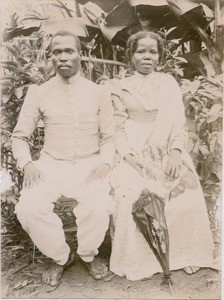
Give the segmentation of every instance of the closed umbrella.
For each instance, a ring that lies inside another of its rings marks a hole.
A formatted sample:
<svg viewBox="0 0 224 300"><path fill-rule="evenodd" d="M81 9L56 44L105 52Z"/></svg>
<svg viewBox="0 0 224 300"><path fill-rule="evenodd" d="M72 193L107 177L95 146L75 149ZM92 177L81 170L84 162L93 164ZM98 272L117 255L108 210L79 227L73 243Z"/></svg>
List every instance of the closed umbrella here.
<svg viewBox="0 0 224 300"><path fill-rule="evenodd" d="M163 272L163 284L167 284L171 287L172 282L170 278L169 261L169 238L166 220L164 212L164 208L165 204L164 199L146 189L143 190L138 199L133 205L132 210L132 214L135 222L137 226L145 238L162 268Z"/></svg>

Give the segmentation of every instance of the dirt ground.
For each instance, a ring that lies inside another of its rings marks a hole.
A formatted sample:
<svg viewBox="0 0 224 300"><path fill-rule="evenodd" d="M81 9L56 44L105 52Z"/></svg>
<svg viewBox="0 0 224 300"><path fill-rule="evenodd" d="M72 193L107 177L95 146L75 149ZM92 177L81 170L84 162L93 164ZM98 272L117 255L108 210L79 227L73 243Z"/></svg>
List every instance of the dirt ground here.
<svg viewBox="0 0 224 300"><path fill-rule="evenodd" d="M33 246L32 242L16 220L15 220L2 228L2 267L1 298L12 298L29 299L33 298L54 299L62 299L66 298L79 299L178 299L220 299L220 272L213 269L200 269L196 274L188 275L183 270L173 271L171 276L173 282L172 293L168 286L161 285L162 279L161 274L156 274L150 280L140 281L130 281L126 279L110 273L105 279L98 281L94 280L88 273L82 263L77 259L75 263L65 271L61 282L55 289L41 282L41 276L44 269L49 265L50 260L45 257ZM108 234L100 250L100 255L101 259L108 263L110 252L110 239ZM74 251L76 248L76 241L74 232L66 232L67 241Z"/></svg>

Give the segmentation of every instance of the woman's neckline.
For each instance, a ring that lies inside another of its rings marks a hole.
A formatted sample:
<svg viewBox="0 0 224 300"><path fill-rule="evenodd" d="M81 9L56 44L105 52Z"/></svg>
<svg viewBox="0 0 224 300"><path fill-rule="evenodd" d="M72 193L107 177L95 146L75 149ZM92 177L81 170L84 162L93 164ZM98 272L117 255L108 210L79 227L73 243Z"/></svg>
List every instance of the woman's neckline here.
<svg viewBox="0 0 224 300"><path fill-rule="evenodd" d="M154 76L156 72L154 71L148 74L143 74L136 71L134 73L135 77L143 79L147 79L153 77L154 77Z"/></svg>

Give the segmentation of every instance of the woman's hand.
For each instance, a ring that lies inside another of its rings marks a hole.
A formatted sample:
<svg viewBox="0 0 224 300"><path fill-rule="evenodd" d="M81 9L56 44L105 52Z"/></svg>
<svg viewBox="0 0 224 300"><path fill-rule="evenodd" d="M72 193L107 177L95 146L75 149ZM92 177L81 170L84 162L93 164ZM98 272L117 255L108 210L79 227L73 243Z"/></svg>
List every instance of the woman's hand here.
<svg viewBox="0 0 224 300"><path fill-rule="evenodd" d="M36 167L31 161L24 166L24 175L23 184L23 188L29 188L37 184L41 181L44 181L44 177L41 171L37 168Z"/></svg>
<svg viewBox="0 0 224 300"><path fill-rule="evenodd" d="M143 164L138 158L131 154L127 154L126 156L125 154L124 160L132 167L142 176L143 176L143 170L144 166Z"/></svg>
<svg viewBox="0 0 224 300"><path fill-rule="evenodd" d="M179 171L182 161L181 155L181 151L177 149L173 149L172 151L171 149L171 153L166 166L165 173L168 177L169 176L174 179L178 177L179 175Z"/></svg>
<svg viewBox="0 0 224 300"><path fill-rule="evenodd" d="M87 185L92 184L96 182L104 180L106 177L111 168L109 164L104 163L100 163L100 164L91 170L86 179L86 183Z"/></svg>

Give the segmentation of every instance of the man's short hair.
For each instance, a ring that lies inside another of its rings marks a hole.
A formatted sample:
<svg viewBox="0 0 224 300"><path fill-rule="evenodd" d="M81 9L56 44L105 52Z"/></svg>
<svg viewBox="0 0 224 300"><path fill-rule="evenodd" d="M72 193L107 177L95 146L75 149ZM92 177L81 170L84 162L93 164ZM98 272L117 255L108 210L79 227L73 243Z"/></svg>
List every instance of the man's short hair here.
<svg viewBox="0 0 224 300"><path fill-rule="evenodd" d="M72 36L74 38L78 52L82 51L81 50L81 46L80 39L79 40L78 36L71 32L66 30L61 30L59 31L52 35L54 36L51 37L50 46L50 52L52 48L52 42L55 37L60 36Z"/></svg>

